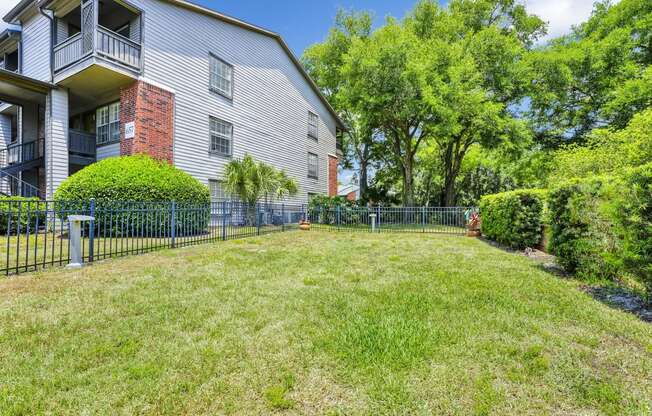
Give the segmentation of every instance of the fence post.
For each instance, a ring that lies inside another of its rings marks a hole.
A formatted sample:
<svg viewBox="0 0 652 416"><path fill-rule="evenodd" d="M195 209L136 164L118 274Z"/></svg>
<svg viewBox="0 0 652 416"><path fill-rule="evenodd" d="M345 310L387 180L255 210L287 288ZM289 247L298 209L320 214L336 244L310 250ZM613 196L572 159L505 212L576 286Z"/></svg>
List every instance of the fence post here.
<svg viewBox="0 0 652 416"><path fill-rule="evenodd" d="M341 218L341 206L339 205L337 205L336 210L336 222L338 230L340 228Z"/></svg>
<svg viewBox="0 0 652 416"><path fill-rule="evenodd" d="M93 219L90 221L89 230L89 262L94 262L94 248L95 226L95 199L91 197L90 202L90 215Z"/></svg>
<svg viewBox="0 0 652 416"><path fill-rule="evenodd" d="M426 226L426 219L425 221L426 213L426 208L424 207L422 207L422 230L425 234Z"/></svg>
<svg viewBox="0 0 652 416"><path fill-rule="evenodd" d="M222 201L222 228L221 232L222 236L222 240L225 241L226 239L226 233L227 213L227 201Z"/></svg>
<svg viewBox="0 0 652 416"><path fill-rule="evenodd" d="M284 228L285 220L285 215L284 204L282 204L281 207L281 214L282 220L281 218L282 224L282 231L285 231L285 226Z"/></svg>
<svg viewBox="0 0 652 416"><path fill-rule="evenodd" d="M261 217L260 208L259 204L255 203L256 221L257 236L258 235L260 235L260 227Z"/></svg>
<svg viewBox="0 0 652 416"><path fill-rule="evenodd" d="M376 221L376 225L379 231L380 231L381 221L381 210L380 206L377 206L376 209L377 220Z"/></svg>
<svg viewBox="0 0 652 416"><path fill-rule="evenodd" d="M171 247L174 248L176 247L176 202L172 200L171 207L171 226L170 224L171 230Z"/></svg>

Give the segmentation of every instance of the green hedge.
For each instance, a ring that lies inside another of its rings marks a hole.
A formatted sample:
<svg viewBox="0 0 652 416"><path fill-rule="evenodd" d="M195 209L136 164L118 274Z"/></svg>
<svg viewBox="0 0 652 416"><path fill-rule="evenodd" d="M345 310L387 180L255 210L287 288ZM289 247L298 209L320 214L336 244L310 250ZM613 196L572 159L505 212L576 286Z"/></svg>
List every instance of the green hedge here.
<svg viewBox="0 0 652 416"><path fill-rule="evenodd" d="M544 190L516 190L507 192L484 196L480 202L480 210L483 235L504 245L518 249L537 246L541 240L546 193Z"/></svg>
<svg viewBox="0 0 652 416"><path fill-rule="evenodd" d="M337 207L340 206L340 222L352 225L362 223L364 223L364 216L363 212L355 209L359 207L357 201L351 201L342 196L335 196L331 197L323 195L315 195L310 200L308 206L308 211L313 222L321 224L327 224L332 225L337 223Z"/></svg>
<svg viewBox="0 0 652 416"><path fill-rule="evenodd" d="M645 285L648 295L648 299L652 299L652 163L630 169L617 176L608 176L586 179L576 179L560 185L551 191L549 201L551 228L552 233L550 247L560 263L565 269L581 278L598 278L617 279L627 275L633 277Z"/></svg>
<svg viewBox="0 0 652 416"><path fill-rule="evenodd" d="M639 279L646 287L648 295L648 300L652 300L652 162L626 172L621 183L624 191L618 193L612 212L615 219L615 228L620 244L619 254L616 260L616 266L620 266L627 272Z"/></svg>
<svg viewBox="0 0 652 416"><path fill-rule="evenodd" d="M549 202L551 234L550 249L557 257L560 264L568 271L584 278L614 278L618 272L614 259L618 258L618 238L614 230L613 211L610 205L613 201L613 189L617 188L616 179L611 177L600 177L582 180L572 180L558 186L550 192Z"/></svg>
<svg viewBox="0 0 652 416"><path fill-rule="evenodd" d="M100 233L106 232L115 235L162 235L169 226L171 201L176 201L178 209L175 218L177 235L196 235L206 231L210 217L210 194L207 187L183 171L164 162L160 162L143 155L109 158L85 168L71 176L60 185L55 194L55 198L59 206L65 206L67 211L87 211L89 200L96 199L96 230Z"/></svg>
<svg viewBox="0 0 652 416"><path fill-rule="evenodd" d="M0 234L15 234L19 232L23 234L29 230L32 234L35 229L45 225L45 203L36 198L6 197L0 197Z"/></svg>

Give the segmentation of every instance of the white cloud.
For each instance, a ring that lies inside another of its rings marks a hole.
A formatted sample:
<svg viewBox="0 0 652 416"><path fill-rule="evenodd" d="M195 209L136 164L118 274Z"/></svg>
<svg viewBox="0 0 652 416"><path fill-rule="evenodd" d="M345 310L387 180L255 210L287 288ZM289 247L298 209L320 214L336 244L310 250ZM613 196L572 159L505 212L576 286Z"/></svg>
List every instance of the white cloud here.
<svg viewBox="0 0 652 416"><path fill-rule="evenodd" d="M593 9L594 0L523 0L529 12L537 15L548 23L548 34L546 39L557 37L569 33L572 25L576 25L587 20Z"/></svg>
<svg viewBox="0 0 652 416"><path fill-rule="evenodd" d="M19 3L19 0L0 0L0 31L1 31L7 28L8 26L2 19L15 5Z"/></svg>

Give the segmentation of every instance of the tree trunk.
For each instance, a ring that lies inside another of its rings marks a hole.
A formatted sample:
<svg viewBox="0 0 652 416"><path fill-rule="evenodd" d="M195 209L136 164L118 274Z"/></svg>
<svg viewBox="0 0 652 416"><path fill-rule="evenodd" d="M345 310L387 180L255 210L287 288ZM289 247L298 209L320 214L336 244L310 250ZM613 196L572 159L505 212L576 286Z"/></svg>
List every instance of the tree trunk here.
<svg viewBox="0 0 652 416"><path fill-rule="evenodd" d="M367 196L368 186L368 161L360 159L360 167L359 171L360 171L359 187L360 199L366 200Z"/></svg>
<svg viewBox="0 0 652 416"><path fill-rule="evenodd" d="M456 191L455 186L456 174L454 177L451 173L446 175L445 182L444 193L443 206L447 207L451 207L455 206L456 202Z"/></svg>
<svg viewBox="0 0 652 416"><path fill-rule="evenodd" d="M404 163L403 170L403 202L404 206L409 207L414 206L414 194L413 171L413 161L411 157L406 157Z"/></svg>

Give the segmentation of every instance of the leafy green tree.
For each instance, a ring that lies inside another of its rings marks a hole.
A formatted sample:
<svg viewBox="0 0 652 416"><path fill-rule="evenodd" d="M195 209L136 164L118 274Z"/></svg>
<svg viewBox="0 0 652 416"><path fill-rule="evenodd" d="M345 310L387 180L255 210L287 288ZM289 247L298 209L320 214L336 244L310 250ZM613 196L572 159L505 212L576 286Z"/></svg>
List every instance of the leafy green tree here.
<svg viewBox="0 0 652 416"><path fill-rule="evenodd" d="M575 143L564 146L556 151L553 158L553 170L550 176L550 182L555 183L570 178L587 178L599 175L616 174L621 172L628 167L636 167L652 162L652 109L648 109L634 116L623 130L601 129L594 130L583 146Z"/></svg>
<svg viewBox="0 0 652 416"><path fill-rule="evenodd" d="M298 186L295 180L289 177L284 171L280 171L271 166L264 163L255 161L252 156L246 154L242 160L232 160L226 165L225 172L225 186L228 193L236 195L250 206L254 206L259 200L263 200L267 202L271 199L280 199L290 196L295 196L298 192Z"/></svg>
<svg viewBox="0 0 652 416"><path fill-rule="evenodd" d="M571 34L552 41L550 45L532 54L529 59L533 71L530 107L538 141L552 147L571 141L584 143L594 128L608 127L618 129L623 129L635 114L652 105L652 16L652 3L648 0L623 0L615 5L606 0L596 4L591 18L574 29Z"/></svg>
<svg viewBox="0 0 652 416"><path fill-rule="evenodd" d="M490 148L506 141L525 139L528 132L526 124L517 118L512 109L524 97L527 90L528 69L523 58L528 48L544 30L543 21L526 13L524 7L509 0L453 0L445 10L434 1L425 0L418 3L414 10L402 23L390 18L383 27L364 40L355 39L345 61L343 72L349 84L346 90L346 101L365 117L369 124L381 133L383 147L382 156L386 164L393 164L401 171L403 204L415 204L415 183L417 154L423 145L436 146L439 156L443 188L440 204L455 205L456 181L469 148L476 143Z"/></svg>

